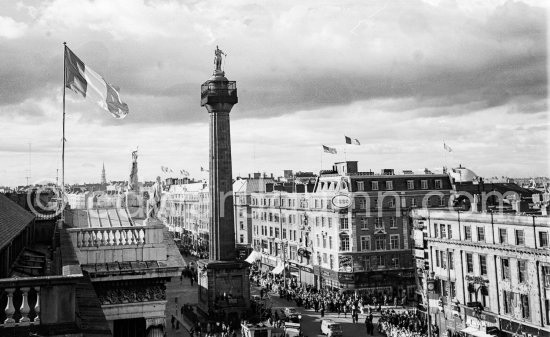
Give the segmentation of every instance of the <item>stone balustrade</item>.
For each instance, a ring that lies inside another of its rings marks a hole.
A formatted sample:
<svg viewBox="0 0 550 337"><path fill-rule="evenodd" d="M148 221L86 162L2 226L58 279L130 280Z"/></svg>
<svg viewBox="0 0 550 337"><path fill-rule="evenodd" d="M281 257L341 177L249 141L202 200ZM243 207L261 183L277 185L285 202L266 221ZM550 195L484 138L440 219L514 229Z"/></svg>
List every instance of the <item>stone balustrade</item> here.
<svg viewBox="0 0 550 337"><path fill-rule="evenodd" d="M0 310L0 328L46 324L75 321L75 288L76 282L82 277L44 276L46 277L0 279L0 307L4 309L2 313Z"/></svg>
<svg viewBox="0 0 550 337"><path fill-rule="evenodd" d="M164 242L164 225L158 225L113 227L69 228L67 230L71 238L72 243L75 248L80 264L89 264L132 261L167 260L166 245Z"/></svg>
<svg viewBox="0 0 550 337"><path fill-rule="evenodd" d="M105 247L128 246L137 246L147 244L154 244L162 242L162 227L156 226L127 226L125 227L93 228L72 228L68 229L75 247L81 248L92 247Z"/></svg>

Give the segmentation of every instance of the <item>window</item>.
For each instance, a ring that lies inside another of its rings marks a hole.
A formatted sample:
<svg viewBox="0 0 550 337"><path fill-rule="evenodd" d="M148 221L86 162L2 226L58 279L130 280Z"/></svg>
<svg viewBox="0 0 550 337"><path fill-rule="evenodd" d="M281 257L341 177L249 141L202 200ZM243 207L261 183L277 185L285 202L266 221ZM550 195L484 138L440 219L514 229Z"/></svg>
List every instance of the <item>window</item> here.
<svg viewBox="0 0 550 337"><path fill-rule="evenodd" d="M480 275L485 276L487 275L487 259L485 255L479 255L480 274Z"/></svg>
<svg viewBox="0 0 550 337"><path fill-rule="evenodd" d="M334 257L331 253L330 258L330 269L334 269Z"/></svg>
<svg viewBox="0 0 550 337"><path fill-rule="evenodd" d="M342 235L340 239L341 245L340 250L343 251L349 251L349 236L345 235Z"/></svg>
<svg viewBox="0 0 550 337"><path fill-rule="evenodd" d="M414 180L408 180L407 183L407 189L411 190L414 189Z"/></svg>
<svg viewBox="0 0 550 337"><path fill-rule="evenodd" d="M448 260L449 268L450 270L454 270L454 253L450 251L449 253L448 251Z"/></svg>
<svg viewBox="0 0 550 337"><path fill-rule="evenodd" d="M446 269L447 269L447 261L446 252L444 251L440 251L441 257L441 268Z"/></svg>
<svg viewBox="0 0 550 337"><path fill-rule="evenodd" d="M399 235L390 235L390 249L395 250L399 249Z"/></svg>
<svg viewBox="0 0 550 337"><path fill-rule="evenodd" d="M464 238L466 240L472 240L471 229L471 227L469 226L464 226L464 235L465 233Z"/></svg>
<svg viewBox="0 0 550 337"><path fill-rule="evenodd" d="M548 248L548 232L539 232L539 246L542 248Z"/></svg>
<svg viewBox="0 0 550 337"><path fill-rule="evenodd" d="M440 267L440 255L439 250L435 250L436 262L436 267Z"/></svg>
<svg viewBox="0 0 550 337"><path fill-rule="evenodd" d="M333 240L332 236L329 236L329 249L332 249L333 247Z"/></svg>
<svg viewBox="0 0 550 337"><path fill-rule="evenodd" d="M440 199L440 206L444 206L446 205L445 201L445 197L444 196L440 196L439 201Z"/></svg>
<svg viewBox="0 0 550 337"><path fill-rule="evenodd" d="M328 218L328 228L332 228L332 218Z"/></svg>
<svg viewBox="0 0 550 337"><path fill-rule="evenodd" d="M393 182L391 181L386 181L386 190L392 190L393 188Z"/></svg>
<svg viewBox="0 0 550 337"><path fill-rule="evenodd" d="M436 237L440 236L438 234L438 224L436 223L434 223L434 237L438 238Z"/></svg>
<svg viewBox="0 0 550 337"><path fill-rule="evenodd" d="M435 189L441 189L442 187L442 180L435 180Z"/></svg>
<svg viewBox="0 0 550 337"><path fill-rule="evenodd" d="M466 253L467 271L467 273L473 273L473 268L474 270L473 263L473 255L470 253Z"/></svg>
<svg viewBox="0 0 550 337"><path fill-rule="evenodd" d="M357 190L360 191L364 191L364 182L360 181L362 182L357 182Z"/></svg>
<svg viewBox="0 0 550 337"><path fill-rule="evenodd" d="M421 189L428 189L428 181L426 180L421 180Z"/></svg>
<svg viewBox="0 0 550 337"><path fill-rule="evenodd" d="M323 253L322 255L323 259L323 263L327 263L327 253Z"/></svg>
<svg viewBox="0 0 550 337"><path fill-rule="evenodd" d="M240 236L240 243L244 243L244 236L242 233Z"/></svg>
<svg viewBox="0 0 550 337"><path fill-rule="evenodd" d="M362 260L362 266L364 271L367 271L371 269L370 258L369 256L364 256Z"/></svg>
<svg viewBox="0 0 550 337"><path fill-rule="evenodd" d="M417 206L417 202L416 198L411 198L411 207L415 207Z"/></svg>
<svg viewBox="0 0 550 337"><path fill-rule="evenodd" d="M392 198L390 199L388 204L390 208L395 208L395 200L396 199Z"/></svg>
<svg viewBox="0 0 550 337"><path fill-rule="evenodd" d="M507 244L507 230L503 228L499 228L499 243L503 244Z"/></svg>
<svg viewBox="0 0 550 337"><path fill-rule="evenodd" d="M545 288L550 288L550 266L542 266L543 277L543 281ZM550 323L550 320L549 321Z"/></svg>
<svg viewBox="0 0 550 337"><path fill-rule="evenodd" d="M485 236L484 227L477 227L477 237L478 241L483 242L485 241Z"/></svg>
<svg viewBox="0 0 550 337"><path fill-rule="evenodd" d="M327 236L323 235L323 240L322 238L323 244L323 248L326 248L326 242L327 244L326 240L327 242L326 237Z"/></svg>
<svg viewBox="0 0 550 337"><path fill-rule="evenodd" d="M361 217L360 221L361 223L361 230L368 230L368 218L364 217Z"/></svg>
<svg viewBox="0 0 550 337"><path fill-rule="evenodd" d="M275 228L275 238L279 238L279 233L280 235L279 231L279 228Z"/></svg>
<svg viewBox="0 0 550 337"><path fill-rule="evenodd" d="M446 238L446 225L444 224L440 224L440 228L441 238Z"/></svg>
<svg viewBox="0 0 550 337"><path fill-rule="evenodd" d="M285 229L287 228L283 229L282 235L282 239L286 239L287 237L287 229Z"/></svg>
<svg viewBox="0 0 550 337"><path fill-rule="evenodd" d="M513 292L504 290L504 297L503 295L504 303L504 310L506 314L512 314L514 305L513 306L514 298L514 294Z"/></svg>
<svg viewBox="0 0 550 337"><path fill-rule="evenodd" d="M385 250L385 242L386 242L384 237L377 237L375 241L375 249L378 250Z"/></svg>
<svg viewBox="0 0 550 337"><path fill-rule="evenodd" d="M323 217L321 217L321 227L324 227L325 225L325 218Z"/></svg>
<svg viewBox="0 0 550 337"><path fill-rule="evenodd" d="M390 228L396 228L396 219L395 217L391 217L389 218L390 222Z"/></svg>
<svg viewBox="0 0 550 337"><path fill-rule="evenodd" d="M380 255L376 257L377 266L380 267L384 267L385 265L385 256L381 255Z"/></svg>
<svg viewBox="0 0 550 337"><path fill-rule="evenodd" d="M244 230L244 222L242 221L240 221L240 229L243 230Z"/></svg>
<svg viewBox="0 0 550 337"><path fill-rule="evenodd" d="M378 181L373 181L371 182L372 186L371 185L372 189L373 190L379 190L379 186Z"/></svg>
<svg viewBox="0 0 550 337"><path fill-rule="evenodd" d="M320 221L319 217L315 217L315 226L318 227L320 223L320 222L319 219Z"/></svg>
<svg viewBox="0 0 550 337"><path fill-rule="evenodd" d="M524 231L522 230L517 230L515 231L516 239L516 245L523 245L525 244L524 235Z"/></svg>
<svg viewBox="0 0 550 337"><path fill-rule="evenodd" d="M384 230L383 219L381 218L374 218L374 224L375 230Z"/></svg>
<svg viewBox="0 0 550 337"><path fill-rule="evenodd" d="M448 239L452 239L452 226L449 224L447 228Z"/></svg>
<svg viewBox="0 0 550 337"><path fill-rule="evenodd" d="M504 280L509 280L510 278L510 270L509 259L503 259L505 258L501 259L502 278Z"/></svg>
<svg viewBox="0 0 550 337"><path fill-rule="evenodd" d="M362 210L367 208L366 205L366 198L362 197L360 198L356 198L356 202L358 200L359 209Z"/></svg>
<svg viewBox="0 0 550 337"><path fill-rule="evenodd" d="M394 268L398 268L399 266L399 258L397 257L393 257L392 260L392 267Z"/></svg>
<svg viewBox="0 0 550 337"><path fill-rule="evenodd" d="M527 319L530 317L529 298L529 296L525 294L521 294L520 297L520 301L522 313L522 318Z"/></svg>
<svg viewBox="0 0 550 337"><path fill-rule="evenodd" d="M370 250L370 236L362 236L360 237L361 247L361 251L366 251Z"/></svg>
<svg viewBox="0 0 550 337"><path fill-rule="evenodd" d="M340 218L340 229L344 230L349 228L348 222L348 218L344 217Z"/></svg>
<svg viewBox="0 0 550 337"><path fill-rule="evenodd" d="M518 279L520 283L524 283L527 282L528 277L527 268L527 264L525 260L519 260L517 261L518 265Z"/></svg>

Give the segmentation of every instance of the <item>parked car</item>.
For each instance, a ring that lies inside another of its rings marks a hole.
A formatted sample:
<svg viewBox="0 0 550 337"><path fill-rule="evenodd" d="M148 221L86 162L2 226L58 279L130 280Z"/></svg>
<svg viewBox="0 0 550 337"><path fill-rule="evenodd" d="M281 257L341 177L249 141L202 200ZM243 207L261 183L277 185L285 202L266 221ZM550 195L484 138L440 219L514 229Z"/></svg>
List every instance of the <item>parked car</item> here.
<svg viewBox="0 0 550 337"><path fill-rule="evenodd" d="M329 319L325 319L321 321L321 333L327 335L327 337L342 337L343 335L342 329L340 324L335 322Z"/></svg>

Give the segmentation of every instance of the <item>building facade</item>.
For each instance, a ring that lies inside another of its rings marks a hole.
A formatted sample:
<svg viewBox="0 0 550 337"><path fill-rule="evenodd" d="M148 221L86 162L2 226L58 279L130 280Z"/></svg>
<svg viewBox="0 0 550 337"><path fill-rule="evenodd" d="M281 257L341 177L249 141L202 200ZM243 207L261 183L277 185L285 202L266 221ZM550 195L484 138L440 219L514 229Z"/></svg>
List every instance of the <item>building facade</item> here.
<svg viewBox="0 0 550 337"><path fill-rule="evenodd" d="M550 336L550 254L549 247L550 217L533 214L490 212L478 212L474 206L473 211L417 209L413 211L415 238L415 255L420 276L433 273L435 286L431 302L432 321L439 326L439 332L451 335L460 331L473 336L495 335L502 336Z"/></svg>
<svg viewBox="0 0 550 337"><path fill-rule="evenodd" d="M301 282L353 291L367 295L414 296L414 274L415 268L410 241L411 227L408 214L410 209L424 205L429 208L447 204L451 191L451 182L447 175L428 174L418 175L411 174L395 175L393 170L384 170L379 174L357 171L357 162L343 162L334 164L333 170L321 172L320 176L307 182L296 184L294 191L267 189L265 193L253 193L251 198L253 247L264 254L261 258L262 268L280 272L285 266Z"/></svg>

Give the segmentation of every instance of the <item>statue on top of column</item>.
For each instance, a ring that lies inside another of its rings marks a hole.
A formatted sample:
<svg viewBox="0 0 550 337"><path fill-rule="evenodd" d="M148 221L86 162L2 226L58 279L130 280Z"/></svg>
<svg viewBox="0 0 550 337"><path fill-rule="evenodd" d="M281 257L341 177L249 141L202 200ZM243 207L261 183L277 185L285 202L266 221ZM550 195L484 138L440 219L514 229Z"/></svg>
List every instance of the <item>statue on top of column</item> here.
<svg viewBox="0 0 550 337"><path fill-rule="evenodd" d="M223 51L216 46L214 62L215 66L215 71L222 71L222 55L228 56Z"/></svg>

